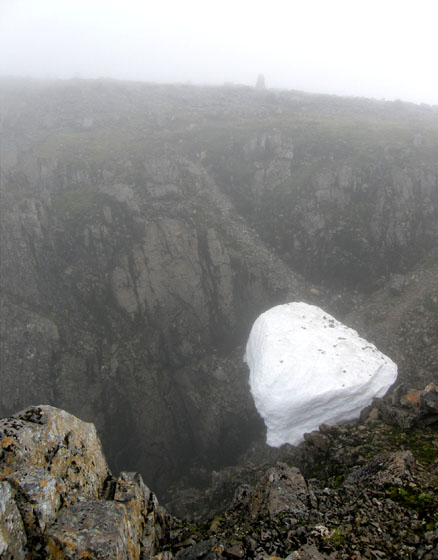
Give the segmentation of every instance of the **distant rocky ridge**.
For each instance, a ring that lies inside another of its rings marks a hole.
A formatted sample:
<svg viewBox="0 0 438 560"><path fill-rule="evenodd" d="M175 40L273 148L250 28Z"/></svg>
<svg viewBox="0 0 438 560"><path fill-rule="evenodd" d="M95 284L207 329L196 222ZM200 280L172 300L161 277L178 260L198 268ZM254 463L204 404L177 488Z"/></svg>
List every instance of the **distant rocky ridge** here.
<svg viewBox="0 0 438 560"><path fill-rule="evenodd" d="M224 471L222 481L206 493L215 504L202 522L194 523L175 518L165 511L138 474L125 472L116 477L109 471L94 427L61 410L48 406L31 407L0 421L0 556L5 560L80 558L146 560L245 558L264 559L385 558L436 559L438 555L438 386L430 384L426 389L387 401L379 399L363 413L362 422L336 427L321 426L320 430L306 435L306 443L292 451L284 448L276 461L235 471L230 479ZM227 494L229 498L222 504L216 499Z"/></svg>
<svg viewBox="0 0 438 560"><path fill-rule="evenodd" d="M242 361L244 345L254 318L271 306L297 300L319 305L375 343L399 365L400 378L409 389L437 379L438 363L437 261L438 219L438 112L432 107L235 87L204 88L104 81L52 81L1 80L0 209L0 306L0 414L7 415L40 401L68 410L98 427L112 470L138 470L164 501L169 487L184 480L187 489L204 487L213 472L238 463L265 435L248 390L248 373Z"/></svg>

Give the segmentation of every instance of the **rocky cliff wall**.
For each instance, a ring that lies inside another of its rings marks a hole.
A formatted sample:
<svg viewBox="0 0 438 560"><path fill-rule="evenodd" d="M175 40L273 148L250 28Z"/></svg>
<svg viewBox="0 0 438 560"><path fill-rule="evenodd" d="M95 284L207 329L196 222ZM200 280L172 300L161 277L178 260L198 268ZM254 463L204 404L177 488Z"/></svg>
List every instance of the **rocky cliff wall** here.
<svg viewBox="0 0 438 560"><path fill-rule="evenodd" d="M351 288L381 286L383 275L410 268L437 241L437 116L428 108L282 93L263 93L244 88L199 88L79 81L56 83L3 81L0 90L2 107L1 178L1 413L7 414L36 402L49 402L96 423L114 467L141 471L159 493L196 463L195 475L233 462L262 431L249 394L242 347L255 316L272 305L299 299L344 311L359 310L352 322L362 322L362 296ZM428 332L436 328L435 287L431 282L423 296L428 316ZM430 375L436 361L436 342L432 342L423 377ZM404 372L411 377L418 352L414 351ZM403 336L395 351L394 360L404 353ZM385 330L391 343L391 324Z"/></svg>

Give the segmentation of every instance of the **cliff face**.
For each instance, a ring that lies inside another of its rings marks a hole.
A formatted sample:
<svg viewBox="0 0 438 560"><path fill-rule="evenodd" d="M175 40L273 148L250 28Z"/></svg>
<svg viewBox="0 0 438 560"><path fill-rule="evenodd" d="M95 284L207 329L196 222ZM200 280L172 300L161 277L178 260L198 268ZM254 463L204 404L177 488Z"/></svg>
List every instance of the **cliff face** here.
<svg viewBox="0 0 438 560"><path fill-rule="evenodd" d="M410 126L397 132L395 123L383 120L373 123L364 118L358 120L354 134L350 127L332 117L332 122L318 122L308 139L293 120L281 135L258 135L250 141L234 147L233 152L226 157L227 169L216 170L222 183L243 213L290 266L316 282L323 282L336 289L351 286L370 292L377 288L380 277L411 267L424 252L436 246L438 201L436 157L438 146L435 138L430 153L415 136L409 137ZM241 182L234 179L235 167L246 178Z"/></svg>
<svg viewBox="0 0 438 560"><path fill-rule="evenodd" d="M249 395L242 346L254 318L271 305L296 300L325 304L373 332L373 321L360 310L365 297L353 289L372 290L383 285L390 273L405 273L437 244L437 175L438 117L430 108L291 94L259 92L243 88L193 88L98 82L34 83L5 81L0 86L2 109L1 175L1 374L0 413L7 414L36 402L48 402L96 423L107 449L111 465L140 471L159 492L198 461L198 472L232 463L263 432ZM436 286L430 281L418 299L405 306L404 313L425 304L414 325L427 324L428 354L423 373L425 380L436 371ZM403 313L385 327L387 346L394 348L392 359L404 358L403 334L395 345L391 331L405 322ZM414 365L422 347L416 345L401 374L415 382ZM426 266L426 275L437 266L433 259Z"/></svg>

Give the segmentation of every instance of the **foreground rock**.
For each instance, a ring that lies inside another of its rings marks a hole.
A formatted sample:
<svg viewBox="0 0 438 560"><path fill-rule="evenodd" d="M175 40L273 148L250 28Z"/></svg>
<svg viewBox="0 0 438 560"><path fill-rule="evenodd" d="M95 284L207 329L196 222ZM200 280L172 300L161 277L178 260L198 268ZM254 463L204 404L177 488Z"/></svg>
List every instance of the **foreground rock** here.
<svg viewBox="0 0 438 560"><path fill-rule="evenodd" d="M248 341L245 358L250 370L250 385L257 409L267 425L267 444L277 447L285 443L296 444L302 441L304 433L314 430L322 423L335 424L358 417L362 408L368 405L373 397L382 397L397 378L397 366L372 344L359 337L357 332L345 326L318 307L299 302L276 306L260 315L254 324Z"/></svg>
<svg viewBox="0 0 438 560"><path fill-rule="evenodd" d="M30 407L12 417L2 420L0 425L0 554L2 559L41 558L121 558L125 559L150 558L155 552L162 532L160 528L166 526L166 516L161 510L154 495L145 485L139 475L123 472L117 480L110 473L94 426L67 413L49 406Z"/></svg>

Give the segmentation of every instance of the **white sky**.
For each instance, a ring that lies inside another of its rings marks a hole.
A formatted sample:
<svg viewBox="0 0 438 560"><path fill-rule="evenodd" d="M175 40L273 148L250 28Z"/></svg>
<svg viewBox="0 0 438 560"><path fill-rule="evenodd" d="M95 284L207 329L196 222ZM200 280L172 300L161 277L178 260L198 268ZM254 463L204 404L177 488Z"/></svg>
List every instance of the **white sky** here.
<svg viewBox="0 0 438 560"><path fill-rule="evenodd" d="M268 87L299 89L309 91L412 101L438 104L438 0L190 0L0 0L0 75L70 78L74 76L83 78L106 77L162 82L187 82L207 84L230 82L254 85L258 74L263 72Z"/></svg>

